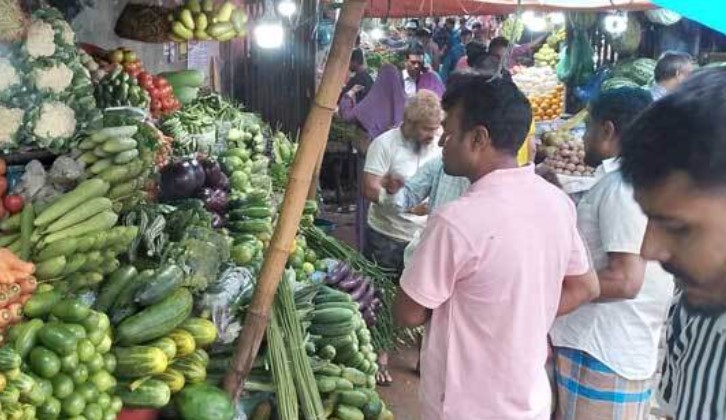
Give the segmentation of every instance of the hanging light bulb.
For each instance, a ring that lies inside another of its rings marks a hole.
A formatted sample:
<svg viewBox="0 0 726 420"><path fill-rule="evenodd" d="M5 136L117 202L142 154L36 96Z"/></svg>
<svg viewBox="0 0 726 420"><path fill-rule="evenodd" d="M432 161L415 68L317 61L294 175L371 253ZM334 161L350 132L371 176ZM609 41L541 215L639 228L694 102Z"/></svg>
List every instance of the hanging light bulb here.
<svg viewBox="0 0 726 420"><path fill-rule="evenodd" d="M282 0L278 5L277 9L280 14L285 17L289 18L296 13L297 9L296 3L291 0Z"/></svg>
<svg viewBox="0 0 726 420"><path fill-rule="evenodd" d="M377 28L373 28L370 32L370 35L373 40L377 41L383 38L385 35L384 31L379 27L375 27Z"/></svg>
<svg viewBox="0 0 726 420"><path fill-rule="evenodd" d="M565 17L564 13L558 12L554 12L549 14L549 19L552 23L553 24L559 26L559 25L563 25L565 22Z"/></svg>
<svg viewBox="0 0 726 420"><path fill-rule="evenodd" d="M533 32L542 32L546 31L547 27L547 23L544 17L541 16L532 11L525 11L522 15L522 21L529 30Z"/></svg>
<svg viewBox="0 0 726 420"><path fill-rule="evenodd" d="M618 11L613 14L607 15L603 20L603 26L606 32L608 32L614 35L619 35L623 33L627 30L628 22L628 17L626 13Z"/></svg>
<svg viewBox="0 0 726 420"><path fill-rule="evenodd" d="M276 49L282 46L284 39L284 30L280 22L261 22L255 27L254 32L255 40L258 47L264 49Z"/></svg>

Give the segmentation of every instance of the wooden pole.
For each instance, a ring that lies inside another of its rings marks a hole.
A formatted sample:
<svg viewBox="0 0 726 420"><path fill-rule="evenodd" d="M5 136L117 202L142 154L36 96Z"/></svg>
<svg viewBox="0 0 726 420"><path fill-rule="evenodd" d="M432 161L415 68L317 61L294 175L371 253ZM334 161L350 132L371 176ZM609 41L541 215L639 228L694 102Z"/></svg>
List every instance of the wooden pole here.
<svg viewBox="0 0 726 420"><path fill-rule="evenodd" d="M338 20L332 45L319 88L304 125L297 152L290 171L290 176L280 214L268 249L263 264L251 304L247 312L243 328L237 341L231 369L224 378L224 388L228 394L237 400L243 388L243 382L250 370L258 351L269 320L269 311L286 264L291 246L296 235L316 164L326 145L332 119L355 41L366 4L366 0L346 0L343 6Z"/></svg>

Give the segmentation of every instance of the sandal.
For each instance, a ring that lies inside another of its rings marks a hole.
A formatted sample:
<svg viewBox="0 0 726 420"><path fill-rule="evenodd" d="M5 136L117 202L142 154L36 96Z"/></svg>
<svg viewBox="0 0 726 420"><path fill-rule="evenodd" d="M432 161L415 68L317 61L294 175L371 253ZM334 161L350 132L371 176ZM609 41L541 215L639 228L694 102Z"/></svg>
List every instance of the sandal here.
<svg viewBox="0 0 726 420"><path fill-rule="evenodd" d="M389 386L393 384L393 379L390 374L387 364L379 364L379 368L376 374L376 381L379 386Z"/></svg>

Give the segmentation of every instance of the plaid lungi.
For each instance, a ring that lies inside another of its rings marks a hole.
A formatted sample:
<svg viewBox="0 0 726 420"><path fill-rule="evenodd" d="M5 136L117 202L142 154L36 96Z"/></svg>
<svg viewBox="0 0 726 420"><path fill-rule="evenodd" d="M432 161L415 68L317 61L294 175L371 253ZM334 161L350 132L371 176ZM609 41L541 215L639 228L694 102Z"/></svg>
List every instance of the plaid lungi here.
<svg viewBox="0 0 726 420"><path fill-rule="evenodd" d="M584 352L567 348L555 348L555 377L557 385L558 403L556 415L556 420L642 420L648 418L653 384L651 380L632 381L620 376L601 362Z"/></svg>

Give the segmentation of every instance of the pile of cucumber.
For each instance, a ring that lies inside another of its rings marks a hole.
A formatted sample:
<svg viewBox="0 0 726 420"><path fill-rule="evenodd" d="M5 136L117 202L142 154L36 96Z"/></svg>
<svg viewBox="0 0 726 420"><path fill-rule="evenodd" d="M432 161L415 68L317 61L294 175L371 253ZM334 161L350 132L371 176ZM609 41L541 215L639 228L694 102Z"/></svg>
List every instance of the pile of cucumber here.
<svg viewBox="0 0 726 420"><path fill-rule="evenodd" d="M146 180L149 176L151 167L149 158L153 158L150 153L145 153L137 139L139 128L135 125L107 127L91 133L78 144L78 148L83 152L77 159L85 165L87 177L102 179L110 184L110 188L106 196L113 201L122 203L125 209L129 209L143 198L143 193Z"/></svg>
<svg viewBox="0 0 726 420"><path fill-rule="evenodd" d="M116 67L99 82L95 90L95 98L99 108L107 108L128 106L138 108L148 108L150 101L148 94L139 84L137 79L126 73L121 65L116 65Z"/></svg>
<svg viewBox="0 0 726 420"><path fill-rule="evenodd" d="M116 346L113 351L118 361L117 376L123 380L119 393L126 406L161 408L168 403L171 395L182 390L186 384L202 383L206 378L206 369L209 358L203 347L209 346L216 340L217 330L213 323L205 319L190 317L193 303L191 292L183 287L184 273L175 265L170 265L154 270L146 270L139 273L133 266L128 265L120 268L102 285L94 306L97 310L108 312L115 327ZM142 386L134 386L140 379L145 379Z"/></svg>
<svg viewBox="0 0 726 420"><path fill-rule="evenodd" d="M375 391L375 375L378 369L376 362L377 357L371 345L371 336L362 318L356 303L348 295L323 285L314 300L316 309L312 312L312 322L309 331L313 338L315 355L328 362L313 367L319 391L324 396L323 403L327 414L343 420L382 419L393 419L392 415Z"/></svg>
<svg viewBox="0 0 726 420"><path fill-rule="evenodd" d="M0 348L0 368L7 379L0 396L3 411L8 419L66 419L82 417L88 419L115 419L122 407L122 400L115 395L117 382L112 374L116 367L116 357L110 353L112 343L109 318L104 314L92 310L79 300L64 298L62 293L52 289L45 289L35 294L25 305L24 312L28 320L13 327L10 331L7 344Z"/></svg>

